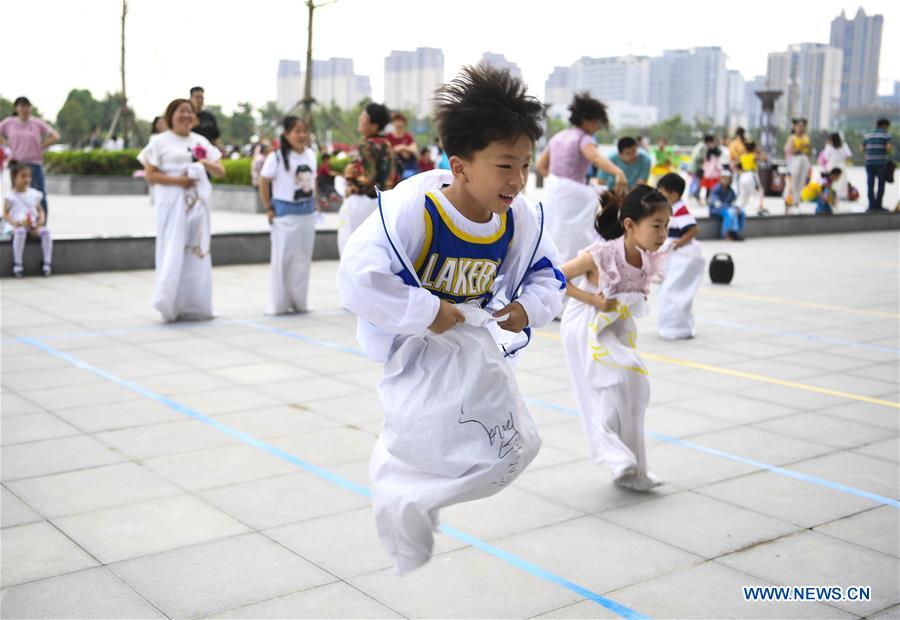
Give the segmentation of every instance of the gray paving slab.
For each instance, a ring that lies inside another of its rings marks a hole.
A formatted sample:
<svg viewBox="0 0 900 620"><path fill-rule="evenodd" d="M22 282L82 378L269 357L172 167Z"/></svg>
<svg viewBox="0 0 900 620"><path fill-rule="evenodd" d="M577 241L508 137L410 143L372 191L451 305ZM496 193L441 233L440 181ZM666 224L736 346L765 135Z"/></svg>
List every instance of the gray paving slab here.
<svg viewBox="0 0 900 620"><path fill-rule="evenodd" d="M29 415L12 416L4 420L2 427L2 445L17 444L82 434L80 430L61 420L53 414L45 413L34 413Z"/></svg>
<svg viewBox="0 0 900 620"><path fill-rule="evenodd" d="M836 448L855 448L864 452L867 446L880 444L879 440L888 437L896 438L892 431L870 425L856 423L849 420L832 418L824 416L817 412L806 412L754 424L756 428Z"/></svg>
<svg viewBox="0 0 900 620"><path fill-rule="evenodd" d="M47 517L56 517L74 514L179 494L181 489L133 461L117 464L31 478L7 483L10 489L35 509Z"/></svg>
<svg viewBox="0 0 900 620"><path fill-rule="evenodd" d="M53 409L56 416L87 433L94 433L105 431L178 421L183 420L183 416L163 404L149 400L130 400L123 402L57 408Z"/></svg>
<svg viewBox="0 0 900 620"><path fill-rule="evenodd" d="M390 569L350 579L350 584L409 618L425 618L429 617L458 618L486 617L493 618L519 618L530 617L579 600L580 596L570 591L551 584L523 571L512 570L500 560L471 548L465 548L438 556L421 568L399 579ZM501 570L504 575L503 588L492 588L490 584L496 584L496 576ZM604 611L598 605L598 612Z"/></svg>
<svg viewBox="0 0 900 620"><path fill-rule="evenodd" d="M3 550L0 559L0 582L3 588L9 586L72 572L99 565L98 561L91 556L51 524L44 521L0 529L0 542Z"/></svg>
<svg viewBox="0 0 900 620"><path fill-rule="evenodd" d="M192 617L205 616L299 591L314 586L335 582L335 578L274 542L258 534L249 534L152 555L111 565L109 569L169 617Z"/></svg>
<svg viewBox="0 0 900 620"><path fill-rule="evenodd" d="M754 399L752 393L747 395L721 394L708 394L705 390L694 398L679 402L677 408L718 418L738 424L746 424L775 418L795 412L793 408Z"/></svg>
<svg viewBox="0 0 900 620"><path fill-rule="evenodd" d="M0 527L5 528L34 522L42 520L41 516L5 487L0 487Z"/></svg>
<svg viewBox="0 0 900 620"><path fill-rule="evenodd" d="M371 509L367 507L266 530L262 533L344 581L357 576L387 570L393 573L391 560L381 545L377 535ZM465 543L446 535L436 533L434 550L435 556L465 547ZM340 536L333 536L336 531Z"/></svg>
<svg viewBox="0 0 900 620"><path fill-rule="evenodd" d="M837 493L832 489L768 472L760 472L695 488L696 492L754 510L781 520L807 527L812 527L882 505L872 500L847 493Z"/></svg>
<svg viewBox="0 0 900 620"><path fill-rule="evenodd" d="M134 460L144 460L166 455L192 452L201 449L239 443L239 440L209 426L198 424L195 420L187 419L183 417L176 421L130 428L106 431L93 434L98 440Z"/></svg>
<svg viewBox="0 0 900 620"><path fill-rule="evenodd" d="M343 582L337 582L255 604L251 604L215 615L214 618L325 618L399 618L403 617L355 588Z"/></svg>
<svg viewBox="0 0 900 620"><path fill-rule="evenodd" d="M217 539L247 533L250 528L217 509L196 498L183 494L124 506L53 519L54 524L80 546L104 564L108 564Z"/></svg>
<svg viewBox="0 0 900 620"><path fill-rule="evenodd" d="M52 439L8 446L2 450L2 480L8 481L101 466L126 460L124 456L111 449L92 437L80 435L71 437Z"/></svg>
<svg viewBox="0 0 900 620"><path fill-rule="evenodd" d="M900 498L900 472L895 463L850 452L841 452L812 459L792 465L792 469L854 487L862 490L892 498Z"/></svg>
<svg viewBox="0 0 900 620"><path fill-rule="evenodd" d="M337 489L332 484L306 472L273 477L219 488L198 494L202 499L255 529L266 529L357 509L369 506L369 500L354 493Z"/></svg>
<svg viewBox="0 0 900 620"><path fill-rule="evenodd" d="M822 533L896 557L900 557L900 522L895 508L886 506L877 508L831 522L817 527L815 531Z"/></svg>
<svg viewBox="0 0 900 620"><path fill-rule="evenodd" d="M325 345L355 347L355 318L341 309L334 285L335 261L313 264L310 314L265 318L267 265L215 268L215 301L218 320L165 326L149 306L152 272L108 273L3 282L0 391L2 443L3 468L3 562L31 551L27 583L3 587L3 601L32 599L31 610L53 610L73 599L72 576L85 575L84 589L96 581L97 597L85 593L84 615L116 615L117 589L76 540L123 576L139 601L174 617L228 614L245 617L364 616L607 617L611 611L443 533L438 535L434 562L403 578L396 577L375 533L368 501L173 409L93 375L87 379L66 361L7 338L29 335L208 417L366 487L369 455L384 415L374 390L381 374L377 364ZM869 355L863 344L897 348L897 318L858 313L853 305L897 314L897 265L887 260L874 269L866 254L896 252L896 233L704 243L706 251L728 250L739 264L738 278L727 288L703 285L696 301L699 334L693 341L665 342L656 335L655 313L639 321L641 351L646 353L655 399L647 414L649 464L668 483L651 493L633 493L612 485L608 471L589 462L555 323L541 330L515 370L545 444L532 466L503 494L441 511L444 522L648 615L660 617L835 617L862 612L819 604L747 604L740 597L740 584L782 583L774 576L703 560L724 553L728 559L794 538L794 529L817 528L774 561L760 556L753 569L790 564L792 583L815 584L826 578L814 563L848 554L847 578L882 583L885 565L859 559L866 553L897 563L897 509L830 486L797 480L733 460L747 457L892 498L897 498L897 409L859 398L897 399L897 356ZM844 257L828 274L845 284L840 301L822 278L820 256L838 252ZM853 392L827 398L781 380ZM121 617L156 613L122 598ZM870 612L890 615L895 603L878 600ZM39 528L8 546L7 534ZM31 377L56 373L51 389ZM723 367L749 373L736 378L713 371ZM860 346L838 345L827 338L853 340Z"/></svg>
<svg viewBox="0 0 900 620"><path fill-rule="evenodd" d="M255 480L295 471L295 466L250 446L242 443L234 445L154 458L143 462L146 467L183 488L193 491L203 490Z"/></svg>
<svg viewBox="0 0 900 620"><path fill-rule="evenodd" d="M549 570L573 580L596 592L605 592L702 561L699 556L653 538L611 523L595 516L587 516L493 541L496 546L531 560ZM608 558L618 556L622 552L630 557L627 563L610 562Z"/></svg>
<svg viewBox="0 0 900 620"><path fill-rule="evenodd" d="M24 414L45 411L42 407L31 401L19 395L9 392L4 392L0 397L0 407L3 417L9 417Z"/></svg>
<svg viewBox="0 0 900 620"><path fill-rule="evenodd" d="M105 568L94 568L5 588L0 593L4 617L11 618L161 618L167 617L127 585L113 575Z"/></svg>
<svg viewBox="0 0 900 620"><path fill-rule="evenodd" d="M897 437L881 441L869 444L856 448L855 452L870 456L872 456L896 463L900 460L900 444Z"/></svg>
<svg viewBox="0 0 900 620"><path fill-rule="evenodd" d="M769 583L714 562L710 561L691 566L608 593L608 597L654 618L694 618L698 619L749 618L771 619L776 618L853 618L857 616L817 602L748 602L743 599L743 587L769 586ZM544 614L539 618L596 618L596 604L585 601Z"/></svg>
<svg viewBox="0 0 900 620"><path fill-rule="evenodd" d="M861 617L900 602L900 566L894 557L863 547L814 532L805 531L720 558L718 562L768 581L783 585L836 585L846 588L852 586L869 586L873 597L868 601L831 601L832 605ZM798 582L802 574L803 583Z"/></svg>
<svg viewBox="0 0 900 620"><path fill-rule="evenodd" d="M606 511L600 517L613 523L709 559L797 531L799 527L761 514L691 492L687 491L657 498L649 502Z"/></svg>
<svg viewBox="0 0 900 620"><path fill-rule="evenodd" d="M871 619L886 620L895 620L900 618L900 605L895 605L871 615L867 617Z"/></svg>
<svg viewBox="0 0 900 620"><path fill-rule="evenodd" d="M587 461L582 460L535 470L528 469L517 479L515 485L565 506L587 513L594 513L634 503L648 501L657 496L678 491L671 485L663 485L648 493L639 493L620 488L612 483L611 476L608 472Z"/></svg>

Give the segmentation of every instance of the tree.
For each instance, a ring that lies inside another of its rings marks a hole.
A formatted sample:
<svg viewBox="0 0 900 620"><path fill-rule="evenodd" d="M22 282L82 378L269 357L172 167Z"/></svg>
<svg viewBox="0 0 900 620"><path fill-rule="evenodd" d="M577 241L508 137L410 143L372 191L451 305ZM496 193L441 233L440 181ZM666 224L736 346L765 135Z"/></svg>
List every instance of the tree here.
<svg viewBox="0 0 900 620"><path fill-rule="evenodd" d="M284 115L278 106L275 101L269 101L262 107L258 109L260 120L259 132L262 136L273 138L279 134L282 121Z"/></svg>
<svg viewBox="0 0 900 620"><path fill-rule="evenodd" d="M73 145L80 146L89 140L93 126L101 124L103 117L102 104L94 99L89 90L85 89L73 89L69 93L57 116L56 125L61 135L62 141Z"/></svg>
<svg viewBox="0 0 900 620"><path fill-rule="evenodd" d="M255 133L256 125L256 121L253 112L253 108L250 103L244 102L238 104L237 109L231 116L228 121L228 133L223 135L223 139L226 143L238 145L246 144L250 142L251 136Z"/></svg>

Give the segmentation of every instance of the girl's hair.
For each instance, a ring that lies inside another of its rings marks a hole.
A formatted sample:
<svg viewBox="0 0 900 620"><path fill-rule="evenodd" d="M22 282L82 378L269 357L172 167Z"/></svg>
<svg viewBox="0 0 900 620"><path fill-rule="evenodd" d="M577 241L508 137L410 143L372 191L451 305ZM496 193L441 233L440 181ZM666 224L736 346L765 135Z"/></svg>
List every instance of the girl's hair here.
<svg viewBox="0 0 900 620"><path fill-rule="evenodd" d="M151 134L156 134L157 132L156 127L157 121L158 121L162 118L159 116L155 116L152 121L151 124ZM95 126L95 130L100 128Z"/></svg>
<svg viewBox="0 0 900 620"><path fill-rule="evenodd" d="M605 193L602 201L603 209L595 218L595 229L600 236L607 240L615 239L623 235L625 231L623 222L627 217L636 223L645 218L662 211L669 212L670 208L667 201L659 192L647 185L637 185L623 199L609 191Z"/></svg>
<svg viewBox="0 0 900 620"><path fill-rule="evenodd" d="M309 129L308 124L297 116L289 115L282 120L283 130L279 141L280 143L280 150L285 169L286 171L290 172L289 155L292 148L287 139L287 135L298 123L302 123L307 130Z"/></svg>
<svg viewBox="0 0 900 620"><path fill-rule="evenodd" d="M11 180L14 184L16 176L22 171L25 170L30 170L30 166L26 163L23 163L16 160L10 160L8 165L9 169L10 177Z"/></svg>
<svg viewBox="0 0 900 620"><path fill-rule="evenodd" d="M839 133L831 133L830 136L830 140L834 148L840 148L842 145L842 141L841 137Z"/></svg>
<svg viewBox="0 0 900 620"><path fill-rule="evenodd" d="M193 106L188 99L178 98L171 101L166 108L164 115L164 117L166 124L169 129L173 129L173 117L178 108L183 104L188 104L193 112Z"/></svg>
<svg viewBox="0 0 900 620"><path fill-rule="evenodd" d="M368 116L370 121L376 125L379 133L381 133L390 120L390 114L388 108L384 105L379 103L371 102L365 107L365 111Z"/></svg>
<svg viewBox="0 0 900 620"><path fill-rule="evenodd" d="M525 135L533 143L542 135L545 106L535 98L527 94L525 82L506 71L486 65L464 66L458 76L435 90L433 116L443 148L448 157L455 156L470 159L475 152L483 150L493 142L510 143Z"/></svg>
<svg viewBox="0 0 900 620"><path fill-rule="evenodd" d="M751 140L746 142L745 147L748 153L753 153L756 148L756 142Z"/></svg>
<svg viewBox="0 0 900 620"><path fill-rule="evenodd" d="M579 127L583 122L598 120L601 128L608 128L607 106L602 102L592 97L588 91L584 91L576 94L568 108L570 112L569 121L572 125Z"/></svg>

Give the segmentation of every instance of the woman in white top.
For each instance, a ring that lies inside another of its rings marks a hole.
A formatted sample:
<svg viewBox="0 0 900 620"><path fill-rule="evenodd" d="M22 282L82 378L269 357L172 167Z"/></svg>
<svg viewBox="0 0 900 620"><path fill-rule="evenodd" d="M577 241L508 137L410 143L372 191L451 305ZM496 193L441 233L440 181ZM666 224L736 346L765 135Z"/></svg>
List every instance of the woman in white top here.
<svg viewBox="0 0 900 620"><path fill-rule="evenodd" d="M829 171L838 168L842 170L841 176L835 184L837 195L840 199L847 199L848 195L847 161L852 157L852 153L848 145L842 141L840 134L836 133L831 133L827 142L819 157L818 162L824 171Z"/></svg>
<svg viewBox="0 0 900 620"><path fill-rule="evenodd" d="M220 151L202 136L190 131L197 117L189 100L176 98L167 107L164 118L169 129L155 136L137 157L144 167L146 181L154 186L153 198L157 213L157 228L155 252L156 278L153 305L167 322L183 319L202 320L213 318L209 215L208 202L211 189L207 173L219 177L224 176Z"/></svg>
<svg viewBox="0 0 900 620"><path fill-rule="evenodd" d="M284 118L279 150L269 153L260 172L259 193L271 227L271 252L270 297L267 309L268 315L307 311L307 296L310 268L315 238L315 195L316 155L309 146L310 137L308 124L295 116Z"/></svg>

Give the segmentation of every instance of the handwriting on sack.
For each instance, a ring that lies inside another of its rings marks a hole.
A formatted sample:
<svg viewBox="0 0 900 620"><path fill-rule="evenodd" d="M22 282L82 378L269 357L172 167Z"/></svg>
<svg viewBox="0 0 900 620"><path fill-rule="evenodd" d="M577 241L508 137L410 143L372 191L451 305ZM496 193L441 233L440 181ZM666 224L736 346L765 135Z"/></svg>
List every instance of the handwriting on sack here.
<svg viewBox="0 0 900 620"><path fill-rule="evenodd" d="M496 424L489 426L477 419L466 419L466 413L461 409L458 424L475 423L482 428L487 436L491 446L498 445L498 458L502 459L513 452L512 458L506 463L506 473L491 483L503 487L514 479L519 469L522 450L520 433L515 427L512 412L507 413L507 419L501 424Z"/></svg>
<svg viewBox="0 0 900 620"><path fill-rule="evenodd" d="M503 458L511 451L519 448L519 432L515 427L511 411L507 413L508 419L501 424L496 424L492 426L488 426L481 421L476 419L463 419L467 416L462 408L460 412L459 424L471 423L475 423L482 427L488 438L491 446L499 445L498 452L498 458Z"/></svg>

